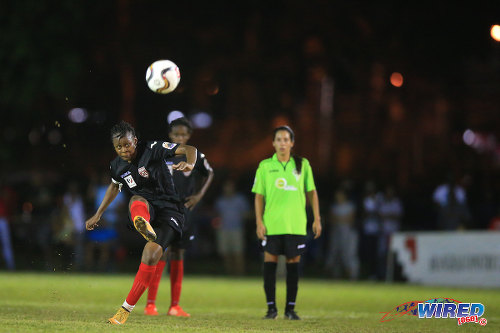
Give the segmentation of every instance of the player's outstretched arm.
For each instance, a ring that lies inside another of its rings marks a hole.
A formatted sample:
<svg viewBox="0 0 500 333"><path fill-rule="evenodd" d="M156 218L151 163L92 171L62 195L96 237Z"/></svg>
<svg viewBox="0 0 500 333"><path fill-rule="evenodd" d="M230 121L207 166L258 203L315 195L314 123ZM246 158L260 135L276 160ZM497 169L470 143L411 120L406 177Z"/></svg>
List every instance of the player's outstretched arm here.
<svg viewBox="0 0 500 333"><path fill-rule="evenodd" d="M177 155L186 155L186 162L182 161L178 163L173 165L173 169L181 171L192 171L196 162L197 158L197 150L195 147L188 145L180 144L175 153Z"/></svg>
<svg viewBox="0 0 500 333"><path fill-rule="evenodd" d="M90 218L86 222L86 230L93 230L99 221L101 217L107 208L116 197L119 192L119 185L112 182L108 187L105 194L103 199L96 213Z"/></svg>

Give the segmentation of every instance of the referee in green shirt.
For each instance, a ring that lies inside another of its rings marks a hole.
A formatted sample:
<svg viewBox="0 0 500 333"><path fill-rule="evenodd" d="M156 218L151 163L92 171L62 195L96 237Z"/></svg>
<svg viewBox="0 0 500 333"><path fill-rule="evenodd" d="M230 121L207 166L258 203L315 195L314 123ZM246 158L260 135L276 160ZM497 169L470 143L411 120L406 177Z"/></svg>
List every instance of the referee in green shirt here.
<svg viewBox="0 0 500 333"><path fill-rule="evenodd" d="M305 249L307 219L306 214L306 194L312 206L314 217L312 228L316 238L320 237L322 228L320 217L318 197L315 186L311 167L307 159L298 157L290 153L294 143L294 134L291 128L287 126L282 126L274 129L273 143L276 153L270 158L261 161L257 170L252 191L255 195L256 231L258 238L262 240L264 251L264 288L267 300L268 310L264 319L275 319L278 315L275 299L276 271L279 255L285 255L287 272L286 280L287 290L285 313L285 319L300 320L294 309L298 286L299 267L300 256L304 253Z"/></svg>

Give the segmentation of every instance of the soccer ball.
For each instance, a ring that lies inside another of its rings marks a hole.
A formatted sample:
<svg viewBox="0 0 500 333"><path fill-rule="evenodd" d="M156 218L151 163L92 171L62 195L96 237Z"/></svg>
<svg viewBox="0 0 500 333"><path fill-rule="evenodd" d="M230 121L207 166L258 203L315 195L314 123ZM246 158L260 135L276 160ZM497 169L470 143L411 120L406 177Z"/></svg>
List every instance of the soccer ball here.
<svg viewBox="0 0 500 333"><path fill-rule="evenodd" d="M159 60L152 63L148 68L146 74L146 81L148 86L153 92L161 94L167 94L173 91L177 86L180 80L180 73L179 69L175 63L169 60Z"/></svg>

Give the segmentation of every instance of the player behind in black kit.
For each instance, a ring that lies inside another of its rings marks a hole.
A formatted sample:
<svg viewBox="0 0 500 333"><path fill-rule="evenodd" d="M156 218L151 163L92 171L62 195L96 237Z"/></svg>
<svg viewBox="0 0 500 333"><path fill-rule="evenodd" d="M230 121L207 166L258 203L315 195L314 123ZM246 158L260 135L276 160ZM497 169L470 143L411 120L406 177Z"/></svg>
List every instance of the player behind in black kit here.
<svg viewBox="0 0 500 333"><path fill-rule="evenodd" d="M173 169L186 172L191 171L196 163L197 149L191 146L160 141L138 142L134 128L129 124L123 121L111 128L111 140L118 156L111 163L111 182L96 214L86 221L86 230L92 230L96 227L103 213L121 190L125 189L131 196L129 203L129 217L137 231L147 240L142 253L141 263L130 291L124 303L113 317L107 321L112 324L123 324L147 287L156 271L156 266L166 248L175 241L181 237L184 220L184 209L174 187L172 177L165 160L178 155L184 155L186 160L173 165Z"/></svg>
<svg viewBox="0 0 500 333"><path fill-rule="evenodd" d="M206 192L212 181L214 173L207 160L204 154L197 151L197 161L192 171L172 170L174 182L175 186L186 209L184 229L182 238L174 242L164 254L157 265L157 270L148 289L148 293L147 304L144 310L145 315L159 315L155 304L158 288L167 259L171 260L170 261L171 303L167 315L183 317L191 316L183 310L179 305L184 271L184 253L186 248L194 237L190 218L190 212L202 198ZM174 143L181 144L186 144L190 138L192 133L192 126L188 119L183 117L173 120L169 125L169 137ZM177 155L166 163L171 166L185 159L183 155Z"/></svg>

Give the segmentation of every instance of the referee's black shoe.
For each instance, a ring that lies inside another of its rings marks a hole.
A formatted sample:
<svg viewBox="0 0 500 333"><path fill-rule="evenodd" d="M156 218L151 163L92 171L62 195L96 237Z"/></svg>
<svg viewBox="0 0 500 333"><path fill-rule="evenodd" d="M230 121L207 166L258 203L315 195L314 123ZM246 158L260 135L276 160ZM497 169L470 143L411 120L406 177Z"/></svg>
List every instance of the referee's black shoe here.
<svg viewBox="0 0 500 333"><path fill-rule="evenodd" d="M269 308L266 314L263 318L264 319L276 319L278 312L276 308Z"/></svg>
<svg viewBox="0 0 500 333"><path fill-rule="evenodd" d="M285 319L292 320L301 320L301 319L294 310L286 310L284 316Z"/></svg>

